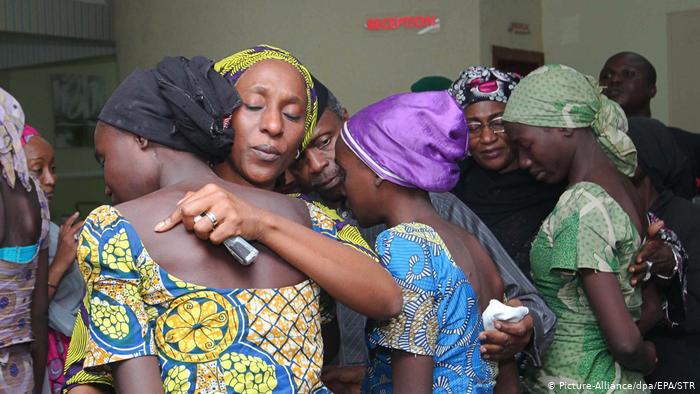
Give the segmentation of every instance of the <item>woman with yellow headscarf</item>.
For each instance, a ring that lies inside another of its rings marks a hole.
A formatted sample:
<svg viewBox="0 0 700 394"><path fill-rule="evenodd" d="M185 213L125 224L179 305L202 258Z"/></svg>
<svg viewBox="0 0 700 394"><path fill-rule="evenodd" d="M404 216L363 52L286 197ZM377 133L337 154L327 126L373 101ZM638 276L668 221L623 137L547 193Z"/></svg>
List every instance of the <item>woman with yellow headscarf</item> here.
<svg viewBox="0 0 700 394"><path fill-rule="evenodd" d="M157 232L166 232L181 221L201 239L207 239L218 245L225 239L236 235L257 242L262 254L273 252L299 274L305 276L312 292L307 294L287 287L277 289L260 286L248 290L253 296L244 300L247 306L263 308L240 319L237 329L244 336L234 338L233 344L254 343L258 347L256 356L276 365L275 387L259 385L256 377L262 374L258 360L242 357L216 358L222 372L216 378L235 389L255 387L261 392L326 392L319 380L322 350L318 328L320 310L317 289L322 286L332 297L367 315L382 318L398 313L401 305L401 293L388 273L369 256L346 247L318 233L333 237L335 230L330 219L316 208L293 203L302 210L308 209L312 231L286 218L284 205L267 198L258 198L251 204L229 192L230 187L219 187L215 181L180 200L175 212L155 227ZM166 131L172 124L174 132L193 128L197 133L185 133L175 147L195 141L221 140L227 130L229 149L216 149L216 161L209 155L204 159L224 163L215 167L219 176L237 185L272 190L275 180L303 147L304 134L314 125L316 114L315 95L305 76L309 73L292 57L281 50L265 46L263 57L256 51L234 55L235 60L218 62L215 68L240 94L241 102L212 124L210 119L175 119L166 111L155 119ZM146 97L141 104L146 108L154 107L163 96L180 98L176 107L187 114L196 114L213 106L227 90L201 88L190 84L202 73L215 80L208 72L208 64L189 64L184 71L177 67L177 79L166 83L161 65L155 71L160 88L149 90L146 82L139 80L139 73L124 81L101 112L101 121L130 131L146 139L173 144L173 135L141 127L140 117L150 118L154 111L138 113L122 103L134 103L136 97ZM169 377L164 383L167 392L185 389L199 392L209 367L188 356L187 365L162 365ZM268 272L268 278L293 284L295 280L273 272L271 266L262 261L251 267L242 269L247 272L240 279L251 279L255 272ZM131 357L124 347L100 346L111 341L88 341L98 353L117 353ZM207 346L206 338L188 338L179 349L182 354ZM94 357L94 351L83 361L76 357L76 367L111 363L109 357ZM182 326L182 322L174 320L155 327L163 332ZM166 288L192 290L184 280L174 286L165 278ZM136 96L139 89L147 91L150 95ZM258 294L275 294L268 299ZM174 231L162 237L177 236ZM121 193L129 191L122 184ZM302 326L315 328L301 331Z"/></svg>

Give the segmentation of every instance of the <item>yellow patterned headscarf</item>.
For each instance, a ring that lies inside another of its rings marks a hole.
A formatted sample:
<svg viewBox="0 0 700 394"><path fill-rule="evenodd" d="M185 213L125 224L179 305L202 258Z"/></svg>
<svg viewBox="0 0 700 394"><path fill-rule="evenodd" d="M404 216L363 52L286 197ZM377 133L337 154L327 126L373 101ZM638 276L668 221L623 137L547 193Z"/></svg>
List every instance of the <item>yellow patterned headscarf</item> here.
<svg viewBox="0 0 700 394"><path fill-rule="evenodd" d="M285 50L267 45L260 45L238 52L215 63L214 68L221 74L235 84L242 74L252 66L260 61L273 59L283 61L293 66L301 75L304 80L306 88L306 103L304 133L300 148L301 152L305 149L311 140L317 119L318 106L316 93L314 89L314 84L310 74L304 65L299 62L292 54Z"/></svg>

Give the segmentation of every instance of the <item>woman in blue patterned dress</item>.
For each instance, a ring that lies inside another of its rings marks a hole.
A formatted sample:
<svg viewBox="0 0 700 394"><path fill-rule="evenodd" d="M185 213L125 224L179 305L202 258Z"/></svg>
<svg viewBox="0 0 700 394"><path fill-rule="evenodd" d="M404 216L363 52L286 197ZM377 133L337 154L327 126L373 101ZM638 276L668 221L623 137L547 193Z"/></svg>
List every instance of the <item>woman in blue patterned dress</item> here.
<svg viewBox="0 0 700 394"><path fill-rule="evenodd" d="M363 227L385 222L390 228L379 235L375 248L382 264L390 271L401 288L404 299L403 312L396 318L377 322L369 334L370 367L364 390L373 393L471 393L490 393L494 388L496 377L496 365L480 358L478 333L483 330L480 312L491 298L503 300L503 285L494 265L477 263L470 255L463 230L441 219L431 205L428 192L442 192L452 189L459 176L458 162L464 158L467 146L467 129L461 109L446 92L427 92L395 95L364 108L347 121L336 144L336 158L346 174L344 183L348 204ZM514 379L503 386L517 384L514 365L511 361L502 367L503 378Z"/></svg>

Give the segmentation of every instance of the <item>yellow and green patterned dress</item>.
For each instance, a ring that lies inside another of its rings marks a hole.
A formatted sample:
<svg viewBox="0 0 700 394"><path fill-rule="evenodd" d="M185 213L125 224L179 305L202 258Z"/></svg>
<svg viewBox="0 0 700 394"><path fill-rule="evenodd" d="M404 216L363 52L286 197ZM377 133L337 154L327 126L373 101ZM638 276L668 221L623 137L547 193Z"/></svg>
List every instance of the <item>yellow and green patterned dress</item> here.
<svg viewBox="0 0 700 394"><path fill-rule="evenodd" d="M533 243L531 251L532 278L549 307L555 312L558 321L553 342L544 357L542 369L531 369L527 371L525 385L528 391L534 393L569 392L597 393L628 392L641 392L624 385L644 383L644 379L641 373L625 369L615 361L609 352L602 332L587 299L578 270L587 269L616 274L628 310L633 319L639 320L642 302L640 289L632 287L629 283L631 274L627 271L641 242L638 232L628 215L606 191L598 185L590 182L581 182L569 187L561 197L553 211L544 221Z"/></svg>
<svg viewBox="0 0 700 394"><path fill-rule="evenodd" d="M79 239L78 260L87 285L86 297L80 318L86 333L84 360L77 360L79 365L68 365L77 368L76 373L83 374L82 368L89 372L108 372L110 363L147 355L158 355L165 392L172 393L215 392L244 393L328 393L320 380L323 347L320 330L319 305L320 287L310 279L293 286L270 289L214 289L188 283L169 274L151 258L131 224L114 207L102 206L93 211L87 219Z"/></svg>

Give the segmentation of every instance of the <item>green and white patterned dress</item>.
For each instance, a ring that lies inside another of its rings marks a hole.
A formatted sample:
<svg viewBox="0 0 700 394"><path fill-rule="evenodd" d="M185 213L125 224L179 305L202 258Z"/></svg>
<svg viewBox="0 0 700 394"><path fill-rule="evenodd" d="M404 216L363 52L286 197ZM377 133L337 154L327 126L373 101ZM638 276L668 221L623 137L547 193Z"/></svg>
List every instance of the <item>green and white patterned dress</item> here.
<svg viewBox="0 0 700 394"><path fill-rule="evenodd" d="M641 290L633 288L629 283L631 274L627 271L640 245L639 233L626 213L602 187L594 183L582 182L570 186L561 197L553 211L544 221L533 243L531 254L532 276L536 286L558 319L554 341L543 359L543 368L527 370L525 385L529 391L534 393L569 392L605 393L618 392L645 392L639 385L644 382L642 373L624 369L609 353L604 337L586 297L578 269L588 269L616 273L628 311L634 320L639 320L642 301ZM631 388L625 384L638 384L636 388Z"/></svg>

